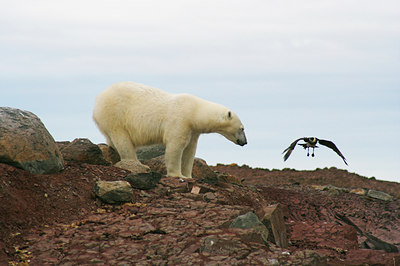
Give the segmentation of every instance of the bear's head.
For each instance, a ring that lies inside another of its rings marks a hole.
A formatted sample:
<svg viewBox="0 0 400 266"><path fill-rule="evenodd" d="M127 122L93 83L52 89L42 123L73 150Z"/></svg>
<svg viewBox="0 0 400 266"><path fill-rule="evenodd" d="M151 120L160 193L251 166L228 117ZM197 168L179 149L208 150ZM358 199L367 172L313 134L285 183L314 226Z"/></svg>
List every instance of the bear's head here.
<svg viewBox="0 0 400 266"><path fill-rule="evenodd" d="M238 145L243 146L247 144L247 141L244 130L244 127L239 118L235 113L229 110L224 114L221 130L217 131L219 133L229 140Z"/></svg>

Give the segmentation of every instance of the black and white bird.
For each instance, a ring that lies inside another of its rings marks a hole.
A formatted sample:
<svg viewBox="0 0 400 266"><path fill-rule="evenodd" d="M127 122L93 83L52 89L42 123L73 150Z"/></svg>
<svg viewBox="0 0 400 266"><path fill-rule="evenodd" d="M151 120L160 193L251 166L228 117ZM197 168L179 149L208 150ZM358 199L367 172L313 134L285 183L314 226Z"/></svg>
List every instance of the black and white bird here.
<svg viewBox="0 0 400 266"><path fill-rule="evenodd" d="M304 137L296 140L286 149L282 152L285 153L284 157L284 161L286 161L289 157L296 146L297 142L301 140L302 140L306 143L299 143L298 145L302 146L305 149L307 149L307 156L311 155L310 154L308 149L313 148L312 157L314 157L314 149L319 147L316 144L318 143L322 145L326 146L330 148L338 154L343 160L346 165L347 165L346 159L336 146L332 141L320 139L313 137Z"/></svg>

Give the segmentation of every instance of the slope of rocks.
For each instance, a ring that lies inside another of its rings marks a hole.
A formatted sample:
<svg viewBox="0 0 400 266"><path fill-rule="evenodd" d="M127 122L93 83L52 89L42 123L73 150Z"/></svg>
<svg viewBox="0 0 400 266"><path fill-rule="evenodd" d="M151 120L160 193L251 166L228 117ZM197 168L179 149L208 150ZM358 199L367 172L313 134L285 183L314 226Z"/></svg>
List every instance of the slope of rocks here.
<svg viewBox="0 0 400 266"><path fill-rule="evenodd" d="M189 181L163 177L154 189L146 190L133 189L132 201L124 204L105 204L95 197L92 190L97 180L122 180L129 175L128 171L111 166L95 165L73 161L67 161L63 172L51 175L35 175L9 165L0 164L1 185L0 190L0 223L1 229L0 263L28 262L32 265L78 265L91 263L102 265L197 264L211 264L233 265L242 264L275 265L281 263L296 264L333 265L337 264L360 265L370 264L395 265L400 262L400 254L395 252L400 246L400 201L393 192L391 200L384 201L336 189L318 190L310 180L317 179L317 184L331 183L345 173L350 184L357 182L359 187L368 188L373 180L363 178L364 183L359 183L358 177L341 170L324 168L324 176L332 178L322 181L316 177L321 170L307 172L293 171L288 179L287 171L271 171L231 165L213 167L207 171L216 171L217 180L209 183L197 179ZM270 206L277 203L281 206L287 231L288 247L283 249L272 242L265 242L251 229L230 228L229 226L236 217L248 212L254 212L259 216L265 206ZM387 182L388 190L382 186L378 188L391 194L391 187L399 185ZM268 173L274 173L269 179ZM280 183L274 183L275 177ZM155 164L152 169L160 166Z"/></svg>

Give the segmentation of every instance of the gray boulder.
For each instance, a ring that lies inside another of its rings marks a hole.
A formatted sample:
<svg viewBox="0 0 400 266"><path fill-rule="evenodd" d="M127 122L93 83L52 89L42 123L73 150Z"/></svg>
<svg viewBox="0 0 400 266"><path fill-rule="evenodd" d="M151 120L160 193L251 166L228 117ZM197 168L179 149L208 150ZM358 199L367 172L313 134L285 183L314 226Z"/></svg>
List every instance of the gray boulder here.
<svg viewBox="0 0 400 266"><path fill-rule="evenodd" d="M165 146L161 144L154 144L156 145L145 146L138 148L136 154L137 152L137 156L140 161L150 160L151 159L165 154Z"/></svg>
<svg viewBox="0 0 400 266"><path fill-rule="evenodd" d="M54 140L41 121L37 116L30 112L7 107L0 107L0 162L12 165L16 167L24 169L35 174L50 174L59 172L64 168L64 164L62 156Z"/></svg>

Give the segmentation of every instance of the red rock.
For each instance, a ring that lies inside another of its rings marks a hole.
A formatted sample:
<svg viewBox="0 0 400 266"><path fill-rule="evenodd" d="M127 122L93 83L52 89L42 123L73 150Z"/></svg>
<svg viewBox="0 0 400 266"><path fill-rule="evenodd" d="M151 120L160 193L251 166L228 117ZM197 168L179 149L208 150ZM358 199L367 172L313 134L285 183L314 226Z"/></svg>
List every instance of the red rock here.
<svg viewBox="0 0 400 266"><path fill-rule="evenodd" d="M102 153L105 160L109 162L109 164L113 165L119 161L121 160L119 155L118 152L111 147L106 144L98 144L97 146L99 147Z"/></svg>
<svg viewBox="0 0 400 266"><path fill-rule="evenodd" d="M73 161L83 163L95 164L100 165L110 165L110 163L104 159L103 154L100 148L96 145L92 143L89 139L83 138L78 138L73 140L73 141L69 143L65 142L60 142L59 144L60 150L65 160L69 161Z"/></svg>
<svg viewBox="0 0 400 266"><path fill-rule="evenodd" d="M278 246L284 248L288 248L288 244L287 229L284 220L283 213L281 209L280 204L276 204L272 205L263 207L263 217L259 220L266 226L270 233L269 235L269 239Z"/></svg>

